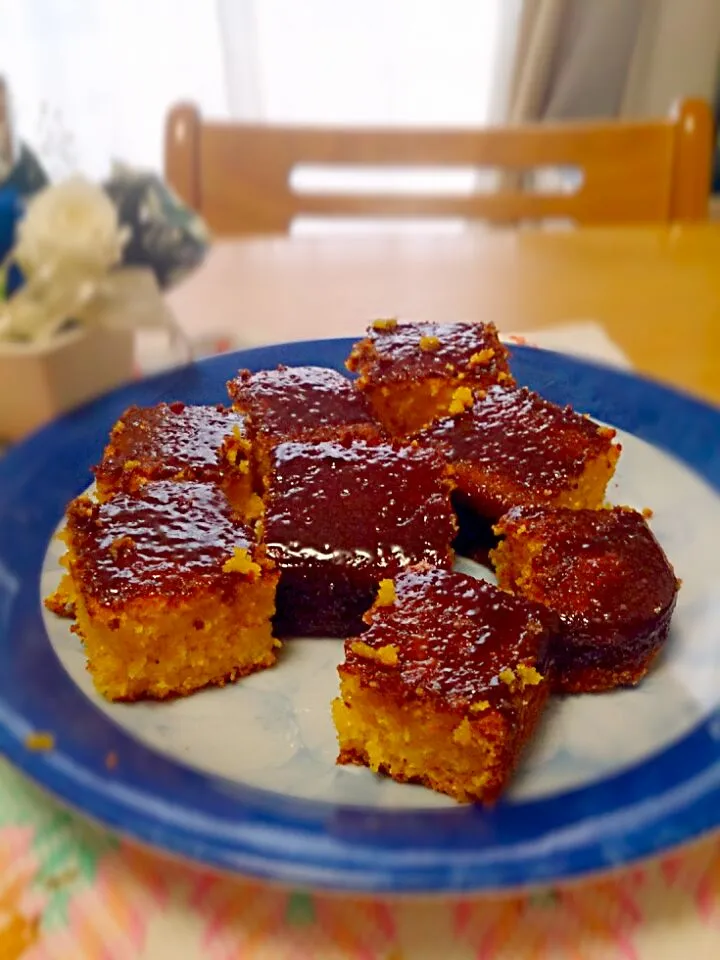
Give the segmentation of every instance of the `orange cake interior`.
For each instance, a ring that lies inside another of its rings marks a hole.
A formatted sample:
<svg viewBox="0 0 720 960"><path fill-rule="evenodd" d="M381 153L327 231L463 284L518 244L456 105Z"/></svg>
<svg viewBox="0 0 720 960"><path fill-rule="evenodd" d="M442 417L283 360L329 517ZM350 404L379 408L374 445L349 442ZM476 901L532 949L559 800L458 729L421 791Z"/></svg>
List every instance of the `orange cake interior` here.
<svg viewBox="0 0 720 960"><path fill-rule="evenodd" d="M516 764L516 758L536 724L547 697L547 689L539 690L525 708L520 729L512 729L500 712L461 718L453 711L445 711L430 703L399 704L353 675L341 677L340 696L333 703L333 717L340 746L338 762L364 765L399 782L418 783L450 796L460 802L494 803Z"/></svg>

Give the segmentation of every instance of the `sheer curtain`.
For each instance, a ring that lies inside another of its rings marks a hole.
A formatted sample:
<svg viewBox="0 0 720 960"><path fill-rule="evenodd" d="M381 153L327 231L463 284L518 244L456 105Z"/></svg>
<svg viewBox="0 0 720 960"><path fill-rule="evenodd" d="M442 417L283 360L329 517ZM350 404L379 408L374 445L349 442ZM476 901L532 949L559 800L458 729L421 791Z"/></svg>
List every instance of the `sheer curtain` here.
<svg viewBox="0 0 720 960"><path fill-rule="evenodd" d="M199 0L0 0L0 69L9 83L18 134L39 152L51 175L60 176L76 169L95 179L106 175L114 157L133 164L160 169L163 118L167 105L179 97L191 97L212 113L227 113L228 99L220 46L219 23L212 1Z"/></svg>
<svg viewBox="0 0 720 960"><path fill-rule="evenodd" d="M210 116L294 122L349 123L481 124L503 115L508 63L507 50L520 0L235 0L0 0L0 70L10 85L17 133L38 151L53 177L78 169L94 179L107 175L113 158L150 169L161 169L163 119L168 106L178 99L192 99Z"/></svg>

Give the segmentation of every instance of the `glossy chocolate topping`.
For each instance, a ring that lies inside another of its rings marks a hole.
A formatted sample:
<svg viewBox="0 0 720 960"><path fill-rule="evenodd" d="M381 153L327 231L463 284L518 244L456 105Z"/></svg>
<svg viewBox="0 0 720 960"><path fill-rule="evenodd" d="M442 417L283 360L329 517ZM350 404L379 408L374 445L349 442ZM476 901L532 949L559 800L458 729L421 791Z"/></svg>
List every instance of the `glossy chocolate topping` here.
<svg viewBox="0 0 720 960"><path fill-rule="evenodd" d="M250 550L253 538L249 527L234 520L224 495L212 484L158 481L146 484L138 495L118 494L104 504L97 504L84 497L73 502L68 511L68 525L74 557L74 573L80 580L84 592L106 606L120 606L128 600L160 595L169 601L200 588L216 588L237 575L223 572L223 564L232 558L236 548Z"/></svg>
<svg viewBox="0 0 720 960"><path fill-rule="evenodd" d="M346 640L346 669L366 675L381 673L387 682L401 683L405 697L421 695L423 691L441 698L452 706L464 709L474 703L485 701L497 709L512 705L522 697L523 677L519 664L545 675L548 643L552 621L541 608L503 592L491 584L459 573L427 568L413 568L395 578L395 599L391 605L373 608L369 629L357 640ZM361 644L377 649L393 646L397 652L397 665L389 665L365 655ZM530 682L539 682L532 671L525 675Z"/></svg>
<svg viewBox="0 0 720 960"><path fill-rule="evenodd" d="M218 406L192 406L179 403L162 403L150 408L130 407L113 429L109 446L104 458L95 471L98 478L120 476L128 461L138 461L138 467L155 480L169 479L184 470L197 473L197 479L208 479L219 469L218 450L224 439L236 426L243 430L244 416Z"/></svg>
<svg viewBox="0 0 720 960"><path fill-rule="evenodd" d="M533 498L539 494L549 497L567 488L568 483L582 474L589 460L609 450L614 432L573 411L570 407L559 407L525 388L505 388L494 385L465 413L439 421L418 434L419 443L437 445L446 453L449 462L459 465L466 464L486 478L496 478L504 484L511 484L515 493L525 491Z"/></svg>
<svg viewBox="0 0 720 960"><path fill-rule="evenodd" d="M257 372L241 371L237 377L228 383L228 390L237 408L249 414L256 429L263 433L281 437L293 438L308 430L355 424L375 424L364 398L357 392L348 378L334 370L320 367L279 367L275 370Z"/></svg>
<svg viewBox="0 0 720 960"><path fill-rule="evenodd" d="M451 377L462 370L471 378L496 380L499 372L508 373L507 350L499 340L495 326L491 324L458 323L411 323L385 326L378 329L370 326L366 339L357 349L357 359L374 359L374 366L365 373L368 381L400 381L420 377ZM349 364L353 370L357 365L354 359Z"/></svg>
<svg viewBox="0 0 720 960"><path fill-rule="evenodd" d="M272 450L271 488L266 514L265 535L269 553L286 569L290 567L340 567L378 577L392 575L408 565L422 560L445 566L451 563L450 545L456 529L450 501L450 492L442 459L432 450L363 441L349 435L344 443L333 441L312 443L285 442Z"/></svg>

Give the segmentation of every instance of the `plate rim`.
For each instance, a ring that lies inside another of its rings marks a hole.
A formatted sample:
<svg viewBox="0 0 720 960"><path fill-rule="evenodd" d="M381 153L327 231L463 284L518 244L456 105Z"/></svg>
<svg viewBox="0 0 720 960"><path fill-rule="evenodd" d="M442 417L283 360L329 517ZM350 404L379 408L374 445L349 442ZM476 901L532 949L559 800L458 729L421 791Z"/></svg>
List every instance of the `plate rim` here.
<svg viewBox="0 0 720 960"><path fill-rule="evenodd" d="M673 765L683 777L675 788L650 797L643 828L627 833L628 809L601 817L605 840L592 839L597 819L588 809L568 837L556 821L551 834L528 836L513 845L491 846L484 835L490 815L472 808L414 811L355 811L313 801L289 800L193 771L142 746L86 702L112 729L112 740L125 755L149 754L156 775L179 778L186 796L193 799L203 787L227 795L211 817L195 817L182 806L146 802L147 772L140 763L129 782L122 763L112 775L103 766L102 743L67 752L60 736L57 750L46 754L29 752L24 745L25 734L48 714L41 703L28 704L21 693L0 682L0 753L78 812L139 841L205 865L287 884L350 892L423 894L502 893L534 885L569 881L634 862L711 831L720 824L720 709L709 715L685 737L653 757L600 783L612 795L622 792L640 769L663 782L656 764ZM720 410L689 395L631 373L560 353L511 344L514 366L544 381L542 392L554 400L584 387L582 409L627 429L622 401L635 400L638 427L629 431L679 458L720 493ZM23 495L22 480L32 476L36 454L53 451L66 442L64 484L83 470L81 458L103 445L110 424L130 402L150 403L214 383L222 391L223 381L213 371L235 371L240 365L257 369L282 362L338 366L356 337L276 344L214 357L116 389L41 429L0 458L0 575L3 571L2 536L12 521L3 500ZM19 582L19 595L3 616L0 602L0 650L11 643L12 614L33 629L30 592L39 618L37 553L41 539L43 556L48 538L38 530L34 551L28 546L28 569L36 572L33 584ZM418 835L431 824L445 847L418 844ZM696 418L695 436L682 435L673 419ZM58 663L47 674L56 683L60 672L76 696L86 700ZM568 791L580 812L594 786ZM399 819L409 822L386 835L372 821ZM519 803L542 820L551 801ZM65 501L80 491L61 485ZM93 424L95 433L89 446L86 430ZM375 842L360 850L359 840ZM716 449L705 440L717 436ZM669 424L661 414L673 411ZM49 644L40 620L43 642Z"/></svg>

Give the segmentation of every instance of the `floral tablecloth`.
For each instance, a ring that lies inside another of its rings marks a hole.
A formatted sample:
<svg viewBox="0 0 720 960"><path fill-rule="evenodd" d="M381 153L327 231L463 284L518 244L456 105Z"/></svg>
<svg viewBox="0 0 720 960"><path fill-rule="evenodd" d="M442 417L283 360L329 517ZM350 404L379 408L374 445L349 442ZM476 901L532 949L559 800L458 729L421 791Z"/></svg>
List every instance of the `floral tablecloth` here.
<svg viewBox="0 0 720 960"><path fill-rule="evenodd" d="M219 877L167 861L111 837L69 813L0 762L0 959L7 960L295 960L540 960L546 958L589 960L716 960L720 955L720 839L708 840L656 862L598 881L560 889L538 890L530 895L456 902L334 898Z"/></svg>
<svg viewBox="0 0 720 960"><path fill-rule="evenodd" d="M0 760L0 960L294 960L541 960L545 958L588 960L718 960L720 956L720 837L710 838L651 863L599 880L557 889L541 889L525 895L458 901L337 898L300 891L286 891L249 881L228 879L166 860L108 835L63 808ZM548 346L620 363L624 358L596 324L581 324L534 338Z"/></svg>

